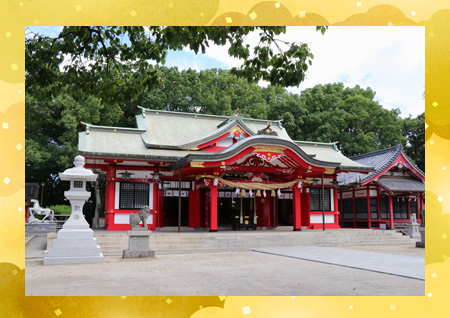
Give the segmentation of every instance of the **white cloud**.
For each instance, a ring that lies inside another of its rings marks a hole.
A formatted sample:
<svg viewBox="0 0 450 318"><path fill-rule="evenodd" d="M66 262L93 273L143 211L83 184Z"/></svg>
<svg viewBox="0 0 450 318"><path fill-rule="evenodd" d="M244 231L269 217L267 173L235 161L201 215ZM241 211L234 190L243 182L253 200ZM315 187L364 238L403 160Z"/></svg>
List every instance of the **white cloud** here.
<svg viewBox="0 0 450 318"><path fill-rule="evenodd" d="M315 57L312 65L307 72L305 81L301 83L300 88L294 87L288 88L289 91L298 94L303 90L319 84L342 82L348 87L359 85L364 88L371 87L376 93L376 99L387 109L400 108L402 117L406 117L411 113L414 117L424 111L424 105L423 94L425 85L424 76L425 58L424 27L330 27L324 35L316 31L314 27L287 27L287 34L279 36L285 40L307 43ZM229 46L221 47L210 45L205 55L221 62L230 67L241 65L241 61L228 56L228 50ZM247 42L256 45L258 40L258 33L252 33L247 38Z"/></svg>

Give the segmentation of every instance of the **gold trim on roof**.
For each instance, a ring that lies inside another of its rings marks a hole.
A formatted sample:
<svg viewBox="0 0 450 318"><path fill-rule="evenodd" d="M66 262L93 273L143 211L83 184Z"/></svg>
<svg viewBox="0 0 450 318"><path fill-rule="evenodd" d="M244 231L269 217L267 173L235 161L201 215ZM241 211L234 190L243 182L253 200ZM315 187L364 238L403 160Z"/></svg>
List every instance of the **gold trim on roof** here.
<svg viewBox="0 0 450 318"><path fill-rule="evenodd" d="M254 151L252 152L269 152L280 153L284 153L285 147L273 146L254 146Z"/></svg>
<svg viewBox="0 0 450 318"><path fill-rule="evenodd" d="M204 167L204 162L190 162L190 166L193 167Z"/></svg>
<svg viewBox="0 0 450 318"><path fill-rule="evenodd" d="M232 134L234 134L236 131L242 134L245 134L246 133L243 129L238 126L236 126L229 131Z"/></svg>

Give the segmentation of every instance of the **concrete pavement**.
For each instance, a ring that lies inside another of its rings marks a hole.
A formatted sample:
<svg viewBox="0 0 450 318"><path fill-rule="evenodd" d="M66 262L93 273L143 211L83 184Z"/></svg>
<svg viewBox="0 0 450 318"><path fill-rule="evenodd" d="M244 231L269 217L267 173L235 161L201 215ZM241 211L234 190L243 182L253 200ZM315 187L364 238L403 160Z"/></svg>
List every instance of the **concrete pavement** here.
<svg viewBox="0 0 450 318"><path fill-rule="evenodd" d="M252 248L253 251L300 259L317 262L377 272L418 279L425 280L425 262L424 258L401 255L396 255L383 253L344 249L331 247L313 247L297 246L295 247L284 247Z"/></svg>
<svg viewBox="0 0 450 318"><path fill-rule="evenodd" d="M123 259L119 256L106 256L103 264L90 264L43 266L41 261L45 251L39 249L45 239L38 237L26 247L25 296L56 296L62 295L83 296L134 296L189 295L193 296L206 295L218 295L237 296L252 295L331 296L348 295L363 296L386 295L423 296L425 287L424 280L365 270L296 258L245 250L233 251L212 251L205 253L191 251L187 254L160 254L152 259ZM376 248L378 252L391 253L392 257L396 255L415 255L424 260L424 250L403 246L348 247L344 250L340 248L330 247L333 255L350 251L357 255L363 255L360 250ZM288 249L296 247L282 247Z"/></svg>

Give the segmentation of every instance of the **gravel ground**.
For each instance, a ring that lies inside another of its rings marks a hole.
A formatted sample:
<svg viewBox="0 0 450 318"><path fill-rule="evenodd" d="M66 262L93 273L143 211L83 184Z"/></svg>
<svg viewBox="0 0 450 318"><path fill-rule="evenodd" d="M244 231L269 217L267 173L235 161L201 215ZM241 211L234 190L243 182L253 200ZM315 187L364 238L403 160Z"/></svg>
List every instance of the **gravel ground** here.
<svg viewBox="0 0 450 318"><path fill-rule="evenodd" d="M85 296L135 296L188 295L192 296L217 295L232 296L257 295L297 295L324 296L328 295L339 296L364 296L385 295L424 296L425 281L351 268L249 251L230 252L219 251L209 253L161 254L151 259L123 259L118 256L106 256L102 264L63 265L43 266L40 259L26 259L25 296L51 296L62 295ZM424 250L409 246L338 246L345 248L413 256L424 257Z"/></svg>

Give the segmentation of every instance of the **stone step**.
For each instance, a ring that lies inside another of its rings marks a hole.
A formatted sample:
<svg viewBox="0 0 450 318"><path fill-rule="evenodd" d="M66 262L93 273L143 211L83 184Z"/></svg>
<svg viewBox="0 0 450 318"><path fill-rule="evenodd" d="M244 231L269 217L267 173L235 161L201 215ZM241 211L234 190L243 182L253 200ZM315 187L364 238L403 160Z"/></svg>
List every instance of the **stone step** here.
<svg viewBox="0 0 450 318"><path fill-rule="evenodd" d="M220 233L198 232L176 233L156 232L152 232L150 236L150 248L158 251L171 250L196 250L235 249L257 247L298 246L327 246L350 245L394 245L410 244L414 245L417 239L412 239L397 232L388 230L356 230L328 231L278 232L267 230L268 231L244 232L224 232ZM123 250L128 248L128 237L127 233L111 234L96 233L97 243L100 247L103 254L120 255Z"/></svg>

